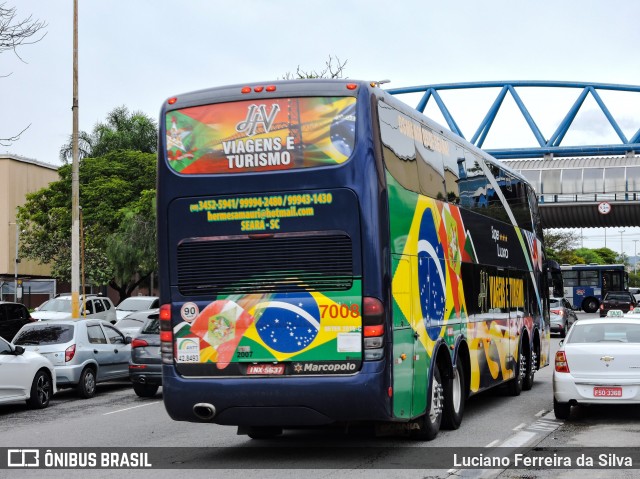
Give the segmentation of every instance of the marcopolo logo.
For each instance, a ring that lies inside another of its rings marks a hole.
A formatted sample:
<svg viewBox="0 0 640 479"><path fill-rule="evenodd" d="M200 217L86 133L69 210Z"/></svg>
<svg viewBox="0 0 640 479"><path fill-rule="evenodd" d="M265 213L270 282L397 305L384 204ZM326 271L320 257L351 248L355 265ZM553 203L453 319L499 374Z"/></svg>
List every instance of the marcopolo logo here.
<svg viewBox="0 0 640 479"><path fill-rule="evenodd" d="M352 373L356 371L358 367L358 363L354 362L309 362L305 363L295 363L293 366L293 372L297 374L320 374L343 373Z"/></svg>

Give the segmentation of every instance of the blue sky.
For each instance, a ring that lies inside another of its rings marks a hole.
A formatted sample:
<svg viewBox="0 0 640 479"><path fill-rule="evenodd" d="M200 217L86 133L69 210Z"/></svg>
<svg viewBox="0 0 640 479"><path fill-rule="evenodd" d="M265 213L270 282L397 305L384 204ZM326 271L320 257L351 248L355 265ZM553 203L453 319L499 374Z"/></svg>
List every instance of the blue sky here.
<svg viewBox="0 0 640 479"><path fill-rule="evenodd" d="M640 36L640 2L615 0L541 0L533 2L460 0L456 2L355 0L180 0L121 0L97 1L79 0L79 101L80 129L89 131L119 104L156 118L163 100L178 93L220 85L275 80L300 66L304 70L320 69L330 55L347 61L345 73L349 78L368 80L391 79L390 87L439 83L502 80L556 80L640 84L640 67L636 60ZM5 7L16 6L19 19L29 15L48 22L47 34L41 42L18 50L23 62L10 52L0 54L0 138L14 134L31 124L20 140L0 150L59 165L58 150L68 139L72 126L72 0L6 0ZM544 134L549 137L579 92L539 95L533 91L522 95ZM535 139L507 101L484 147L532 146ZM497 92L487 96L472 93L446 99L465 135L469 138ZM590 138L615 139L602 116L587 104L566 141L579 141ZM614 94L604 99L627 135L640 129L640 98ZM436 112L427 111L437 121L442 121ZM633 253L632 237L627 250Z"/></svg>

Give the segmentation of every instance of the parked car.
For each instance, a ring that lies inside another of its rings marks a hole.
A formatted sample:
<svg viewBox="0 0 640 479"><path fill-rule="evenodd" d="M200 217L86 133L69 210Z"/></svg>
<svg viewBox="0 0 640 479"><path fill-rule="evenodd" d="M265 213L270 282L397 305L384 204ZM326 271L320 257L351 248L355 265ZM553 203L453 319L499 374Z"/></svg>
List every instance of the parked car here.
<svg viewBox="0 0 640 479"><path fill-rule="evenodd" d="M104 381L116 379L125 379L129 377L128 366L130 355L130 338L126 338L123 334L110 324L102 320L87 319L89 320L51 320L32 323L23 327L14 338L14 344L19 345L30 351L38 352L53 362L58 388L75 387L82 398L90 398L96 394L96 384Z"/></svg>
<svg viewBox="0 0 640 479"><path fill-rule="evenodd" d="M616 309L621 310L625 313L633 309L634 309L636 303L635 299L631 293L627 291L608 291L600 305L600 317L605 317L610 309Z"/></svg>
<svg viewBox="0 0 640 479"><path fill-rule="evenodd" d="M116 323L116 311L115 307L110 299L106 297L94 295L88 295L82 298L81 297L80 318L93 319L101 319L112 323ZM56 319L71 319L72 313L72 298L69 294L51 299L41 306L39 310L32 313L32 317L40 321Z"/></svg>
<svg viewBox="0 0 640 479"><path fill-rule="evenodd" d="M635 287L631 287L630 286L629 291L634 297L636 304L640 303L640 288Z"/></svg>
<svg viewBox="0 0 640 479"><path fill-rule="evenodd" d="M150 315L158 315L158 309L152 309L150 310L140 311L131 313L125 317L116 322L115 327L121 331L126 336L136 337L140 332Z"/></svg>
<svg viewBox="0 0 640 479"><path fill-rule="evenodd" d="M158 309L147 312L147 319L138 336L131 342L131 357L129 367L130 378L132 382L134 391L139 397L151 397L155 395L162 383L162 366L160 346L160 337L159 314Z"/></svg>
<svg viewBox="0 0 640 479"><path fill-rule="evenodd" d="M559 333L561 337L565 337L568 331L577 319L577 315L573 310L569 301L564 298L550 298L550 323L552 333Z"/></svg>
<svg viewBox="0 0 640 479"><path fill-rule="evenodd" d="M612 317L604 319L582 319L574 325L556 353L553 377L554 412L557 419L569 419L571 405L582 404L640 404L640 356L637 352L640 348L640 321L633 319Z"/></svg>
<svg viewBox="0 0 640 479"><path fill-rule="evenodd" d="M125 317L134 312L154 309L159 308L159 297L155 296L135 296L124 299L116 308L117 319L120 320Z"/></svg>
<svg viewBox="0 0 640 479"><path fill-rule="evenodd" d="M0 301L0 337L1 337L10 342L21 327L26 324L35 321L31 316L27 308L23 304L11 302L6 302Z"/></svg>
<svg viewBox="0 0 640 479"><path fill-rule="evenodd" d="M49 404L51 398L56 391L56 377L52 363L46 358L36 352L26 351L22 346L16 346L1 338L0 339L0 397L0 403L9 403L24 400L30 408L37 409L46 408Z"/></svg>

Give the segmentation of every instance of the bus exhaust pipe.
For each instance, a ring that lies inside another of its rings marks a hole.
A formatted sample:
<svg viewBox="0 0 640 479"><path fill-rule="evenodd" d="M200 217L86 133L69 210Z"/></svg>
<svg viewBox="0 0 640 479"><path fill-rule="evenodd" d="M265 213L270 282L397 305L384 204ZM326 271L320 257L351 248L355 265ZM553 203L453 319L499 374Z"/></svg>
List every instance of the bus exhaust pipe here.
<svg viewBox="0 0 640 479"><path fill-rule="evenodd" d="M193 412L200 420L205 421L211 421L216 414L216 410L214 406L208 403L198 403L193 406Z"/></svg>

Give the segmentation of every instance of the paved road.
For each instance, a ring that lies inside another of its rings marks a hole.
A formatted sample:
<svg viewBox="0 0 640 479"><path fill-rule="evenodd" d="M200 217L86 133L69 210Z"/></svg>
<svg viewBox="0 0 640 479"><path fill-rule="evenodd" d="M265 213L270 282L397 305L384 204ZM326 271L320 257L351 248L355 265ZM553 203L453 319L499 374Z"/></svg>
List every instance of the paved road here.
<svg viewBox="0 0 640 479"><path fill-rule="evenodd" d="M403 468L416 459L415 454L427 456L449 448L474 447L483 451L498 447L619 446L637 443L640 436L640 412L623 408L602 410L598 408L575 408L571 422L556 421L552 412L552 365L538 372L533 389L513 399L496 390L473 398L468 402L462 427L455 431L442 431L433 442L417 442L399 437L374 438L360 431L349 434L333 429L288 431L277 440L253 441L245 436L237 436L234 428L214 425L174 422L167 415L163 405L161 393L150 399L137 398L127 382L100 386L98 395L90 400L81 400L71 391L63 391L55 397L49 409L29 412L22 404L0 406L0 447L94 447L99 449L122 446L130 448L153 447L180 447L174 450L163 449L164 460L181 470L127 471L137 477L173 478L177 475L190 477L261 478L299 477L302 468L305 475L313 478L372 477L422 478L427 477L499 477L503 478L542 477L586 477L584 471L488 470L441 469L431 470ZM104 470L100 471L66 471L65 477L122 477L122 471ZM42 477L42 471L12 471L11 477ZM328 458L319 453L329 447L336 457ZM555 353L560 338L553 338L551 359ZM228 469L218 469L225 464L234 464ZM213 471L197 469L209 466ZM335 467L327 469L327 462Z"/></svg>

